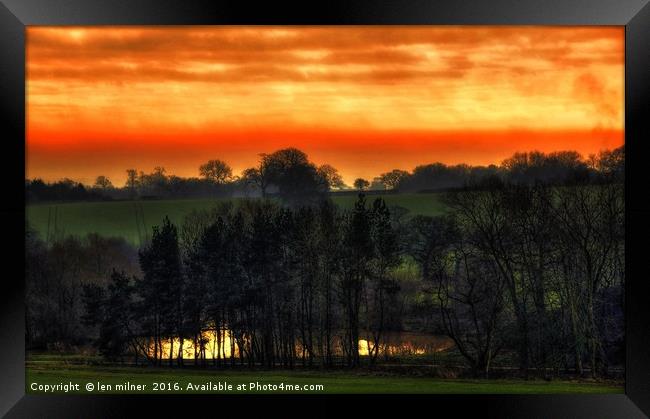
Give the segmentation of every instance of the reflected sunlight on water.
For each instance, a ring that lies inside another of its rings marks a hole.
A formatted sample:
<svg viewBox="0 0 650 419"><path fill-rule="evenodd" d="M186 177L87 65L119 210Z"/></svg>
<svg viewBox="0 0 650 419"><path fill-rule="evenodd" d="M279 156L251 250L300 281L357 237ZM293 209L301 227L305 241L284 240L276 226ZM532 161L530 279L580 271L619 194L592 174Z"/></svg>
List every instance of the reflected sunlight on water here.
<svg viewBox="0 0 650 419"><path fill-rule="evenodd" d="M386 334L379 347L379 355L425 355L449 349L453 346L451 340L443 336L404 332L394 332ZM236 340L229 330L222 330L220 342L214 330L203 332L202 339L204 353L201 357L201 342L197 339L196 345L194 339L183 339L183 359L192 359L199 358L212 359L216 358L227 359L232 357L239 358L239 350ZM165 338L162 342L162 359L169 358L171 348L173 351L172 358L178 357L180 338L175 338L171 340ZM359 339L359 355L368 357L374 349L374 342L370 339ZM340 354L344 353L339 341L335 345L336 351ZM149 346L149 355L153 357L154 351L153 341ZM299 342L296 346L296 353L302 352L302 346Z"/></svg>
<svg viewBox="0 0 650 419"><path fill-rule="evenodd" d="M239 358L239 351L229 330L222 331L221 341L218 343L216 332L211 330L203 333L201 338L203 342L204 352L204 359L220 358L222 359L229 358L233 353L235 358ZM183 339L183 359L189 359L200 358L201 342L197 339L196 345L193 339ZM173 340L165 339L162 342L162 358L169 358L171 348L174 352L172 356L177 357L178 355L180 339L175 337ZM149 349L150 355L153 356L154 352L154 347L152 342Z"/></svg>

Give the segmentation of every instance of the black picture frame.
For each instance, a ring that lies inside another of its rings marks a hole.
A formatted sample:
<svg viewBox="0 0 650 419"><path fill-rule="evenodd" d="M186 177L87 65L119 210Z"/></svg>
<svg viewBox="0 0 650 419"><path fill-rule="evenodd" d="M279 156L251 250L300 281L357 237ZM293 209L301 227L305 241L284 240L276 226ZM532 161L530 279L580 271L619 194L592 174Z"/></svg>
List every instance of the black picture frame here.
<svg viewBox="0 0 650 419"><path fill-rule="evenodd" d="M309 403L306 415L341 414L341 404L332 402L332 396L301 396L290 400L285 396L255 396L261 403L248 403L252 396L94 396L88 395L50 396L25 394L24 305L24 235L25 115L25 25L131 25L242 24L321 25L392 24L427 25L624 25L626 30L625 86L626 198L626 341L625 395L455 395L401 396L400 401L412 412L411 403L430 410L433 415L447 410L462 415L471 411L488 417L619 418L650 416L650 359L649 282L642 272L647 270L644 253L650 226L650 206L644 192L649 176L643 165L643 141L650 141L650 6L647 0L549 0L416 1L400 2L390 0L307 2L294 5L280 5L273 2L223 1L120 0L116 1L84 0L3 0L0 4L0 78L3 161L0 166L5 192L1 206L4 243L0 266L4 266L0 294L0 340L3 351L0 361L0 414L9 417L123 417L146 405L148 416L171 415L175 410L201 406L214 413L214 404L205 400L217 398L221 410L231 403L244 412L257 405L266 409L281 409L283 414L301 413L293 407L296 400ZM353 403L355 410L371 416L383 410L396 396L337 396Z"/></svg>

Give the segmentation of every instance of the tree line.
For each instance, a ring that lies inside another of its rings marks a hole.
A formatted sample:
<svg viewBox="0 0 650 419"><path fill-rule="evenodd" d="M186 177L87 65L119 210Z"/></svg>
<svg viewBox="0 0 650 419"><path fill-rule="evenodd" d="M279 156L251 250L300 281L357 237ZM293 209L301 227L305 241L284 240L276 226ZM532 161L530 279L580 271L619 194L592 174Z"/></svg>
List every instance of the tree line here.
<svg viewBox="0 0 650 419"><path fill-rule="evenodd" d="M223 204L213 211L194 212L178 227L166 219L155 229L149 242L136 252L128 252L123 242L92 236L83 243L71 237L48 245L29 233L28 252L28 341L91 340L111 360L130 355L153 364L183 364L184 342L191 341L197 363L295 366L299 365L348 366L379 362L388 332L404 330L406 323L432 314L434 321L428 332L447 334L455 343L455 349L476 376L488 376L497 357L506 356L521 374L532 372L550 375L568 371L596 376L607 374L609 366L623 363L624 215L623 183L603 172L604 181L558 185L505 181L496 176L476 187L448 191L443 198L449 210L445 215L403 217L398 208L389 208L380 197L369 203L362 193L352 210L342 210L325 198L297 206L262 199ZM406 289L400 275L408 260L417 265L419 303L404 307ZM207 332L215 335L218 346L229 345L231 357L220 351L208 361ZM368 356L362 360L359 353L359 339L368 341Z"/></svg>
<svg viewBox="0 0 650 419"><path fill-rule="evenodd" d="M257 166L245 169L239 176L234 175L231 166L219 159L211 159L199 167L200 177L182 177L168 174L164 167L155 167L151 173L130 169L126 170L127 179L123 187L117 187L105 176L99 175L91 187L69 179L48 183L40 179L25 180L26 195L28 202L69 201L85 201L119 199L139 199L240 196L257 197L278 196L284 200L300 204L318 199L329 192L344 190L392 190L402 192L437 191L462 188L487 182L495 176L512 183L532 183L562 184L588 181L593 183L607 181L613 178L622 181L624 174L624 146L611 150L605 150L584 159L575 151L516 153L499 165L471 166L466 164L450 165L435 163L417 166L410 172L396 168L370 180L361 178L355 179L351 187L345 184L338 170L329 164L317 165L310 161L305 153L295 148L281 149L269 154L261 154Z"/></svg>
<svg viewBox="0 0 650 419"><path fill-rule="evenodd" d="M233 175L232 168L224 161L217 159L210 160L199 167L200 177L185 178L168 174L164 167L158 166L151 173L130 169L126 170L126 181L123 187L117 187L105 175L98 176L93 186L85 186L68 178L48 184L41 179L25 180L27 202L128 199L184 198L193 197L228 197L232 196L265 197L272 195L282 198L285 202L306 203L319 199L329 191L344 188L344 183L337 169L328 164L318 166L309 160L305 153L295 148L286 148L267 154L260 154L259 165L244 170L240 176Z"/></svg>
<svg viewBox="0 0 650 419"><path fill-rule="evenodd" d="M624 191L621 183L555 187L496 183L480 191L461 191L448 194L446 200L451 211L448 217L434 218L416 217L414 230L418 238L411 241L416 247L413 253L421 265L423 278L431 284L431 292L436 296L440 319L444 329L473 370L488 375L491 364L501 351L514 351L519 369L525 373L532 368L548 373L573 368L580 376L588 370L592 376L605 373L612 362L619 365L623 356L624 256Z"/></svg>
<svg viewBox="0 0 650 419"><path fill-rule="evenodd" d="M206 363L205 331L210 331L216 336L217 346L232 345L231 354L240 354L223 360L219 351L211 362L218 364L223 362L292 367L297 364L331 366L341 353L345 364L352 367L360 364L359 339L369 333L372 363L378 357L380 343L391 322L391 300L400 289L390 273L399 265L399 249L396 232L391 225L390 213L383 200L377 199L370 206L362 195L352 211L343 212L326 199L316 206L291 209L270 201L246 201L239 207L226 203L213 212L195 213L179 228L165 219L160 227L154 228L150 243L139 251L140 278L113 271L108 287L85 284L82 295L86 309L84 320L89 325L98 326L98 347L106 356L116 357L128 352L139 355L154 364L183 364L183 341L192 340L197 360ZM163 360L163 346L170 345Z"/></svg>

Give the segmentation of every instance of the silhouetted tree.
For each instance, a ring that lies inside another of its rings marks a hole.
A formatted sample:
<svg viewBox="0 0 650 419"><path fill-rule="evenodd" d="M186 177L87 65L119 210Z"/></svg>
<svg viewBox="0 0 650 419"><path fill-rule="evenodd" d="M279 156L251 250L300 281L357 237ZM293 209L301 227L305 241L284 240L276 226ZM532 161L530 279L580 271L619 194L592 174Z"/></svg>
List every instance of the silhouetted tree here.
<svg viewBox="0 0 650 419"><path fill-rule="evenodd" d="M348 215L343 239L346 251L342 256L342 273L339 285L339 296L343 305L345 332L344 346L348 365L353 367L360 365L359 350L360 310L364 289L371 270L370 265L374 251L371 236L371 215L369 210L366 206L366 200L364 194L360 194L352 212Z"/></svg>
<svg viewBox="0 0 650 419"><path fill-rule="evenodd" d="M268 188L271 181L271 172L266 154L260 154L260 159L259 164L257 167L245 169L242 173L241 179L243 183L249 187L258 188L261 192L262 197L266 197Z"/></svg>
<svg viewBox="0 0 650 419"><path fill-rule="evenodd" d="M178 337L182 331L183 307L182 301L183 277L181 269L180 253L177 230L166 216L161 227L153 226L153 233L150 244L140 251L140 263L144 276L137 285L143 301L141 306L143 318L148 318L149 328L154 339L154 359L160 362L163 348L163 339L170 339L169 362L171 366L173 358L173 338ZM182 346L179 350L179 363L182 359Z"/></svg>
<svg viewBox="0 0 650 419"><path fill-rule="evenodd" d="M323 178L314 164L309 161L305 153L295 148L288 148L280 150L268 155L263 155L261 167L264 167L268 177L269 183L275 185L278 189L279 196L291 205L296 205L308 203L312 203L316 200L321 199L328 188L327 180Z"/></svg>
<svg viewBox="0 0 650 419"><path fill-rule="evenodd" d="M620 182L624 181L625 167L625 147L624 145L613 150L607 150L601 151L598 155L593 157L595 160L594 167L598 172L612 180Z"/></svg>
<svg viewBox="0 0 650 419"><path fill-rule="evenodd" d="M401 181L409 175L407 171L396 169L392 170L392 171L384 173L380 175L380 179L387 189L397 189Z"/></svg>
<svg viewBox="0 0 650 419"><path fill-rule="evenodd" d="M370 237L373 247L373 259L370 265L371 267L370 279L367 284L365 296L366 301L367 331L370 335L369 353L372 364L376 361L385 331L391 306L390 302L392 298L399 290L399 285L391 276L389 272L400 264L399 245L397 233L392 224L391 215L383 199L377 198L373 203L370 213L371 219L371 226Z"/></svg>
<svg viewBox="0 0 650 419"><path fill-rule="evenodd" d="M420 216L413 220L414 238L411 251L421 267L423 279L431 284L430 291L437 301L444 332L454 341L458 350L471 367L475 375L482 374L487 376L492 361L504 344L504 327L503 318L506 305L502 276L493 261L482 254L481 250L473 245L471 234L466 236L453 217L445 216L432 218Z"/></svg>
<svg viewBox="0 0 650 419"><path fill-rule="evenodd" d="M211 181L217 184L224 184L232 178L232 170L230 166L223 161L218 159L213 159L215 160L210 160L206 163L200 166L199 171L201 176L202 176L207 180Z"/></svg>
<svg viewBox="0 0 650 419"><path fill-rule="evenodd" d="M133 289L129 279L124 273L113 271L106 294L101 288L91 285L84 288L84 299L87 315L84 320L90 324L99 326L99 336L96 344L102 354L109 359L121 359L129 348L137 354L140 350L135 339L136 337L133 332L132 318L133 300ZM146 358L147 353L142 351Z"/></svg>
<svg viewBox="0 0 650 419"><path fill-rule="evenodd" d="M138 182L138 175L136 169L128 169L126 170L127 176L126 187L129 191L129 194L132 200L136 195L137 194Z"/></svg>
<svg viewBox="0 0 650 419"><path fill-rule="evenodd" d="M112 187L113 186L111 181L105 176L101 175L96 178L95 184L94 186L101 189L105 190Z"/></svg>
<svg viewBox="0 0 650 419"><path fill-rule="evenodd" d="M357 190L362 191L366 190L370 185L370 183L365 179L361 178L357 178L354 182L354 186Z"/></svg>
<svg viewBox="0 0 650 419"><path fill-rule="evenodd" d="M342 189L346 187L343 179L337 169L327 163L318 167L318 175L325 181L328 188L331 189Z"/></svg>
<svg viewBox="0 0 650 419"><path fill-rule="evenodd" d="M601 342L601 327L597 325L598 297L604 289L609 288L614 284L621 284L624 273L622 256L624 252L624 192L621 184L605 184L586 187L556 188L547 202L551 207L559 260L558 271L561 275L559 291L569 315L574 342L576 367L581 371L583 358L588 361L592 376L596 376L599 360L601 365L607 365L607 360Z"/></svg>

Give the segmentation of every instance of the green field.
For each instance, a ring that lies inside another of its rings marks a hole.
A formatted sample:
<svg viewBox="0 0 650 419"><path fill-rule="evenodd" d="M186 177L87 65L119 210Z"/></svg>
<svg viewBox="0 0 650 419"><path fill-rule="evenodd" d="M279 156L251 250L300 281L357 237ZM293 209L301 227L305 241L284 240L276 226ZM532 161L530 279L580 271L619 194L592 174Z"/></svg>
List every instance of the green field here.
<svg viewBox="0 0 650 419"><path fill-rule="evenodd" d="M185 200L125 201L61 203L28 205L26 209L28 222L44 239L47 235L48 226L51 233L55 228L59 234L83 236L89 233L98 233L104 236L113 236L122 237L134 244L139 244L138 225L136 221L136 205L141 208L145 224L149 233L152 226L160 224L164 216L168 216L173 223L180 224L185 216L193 210L210 209L227 199L189 199ZM428 194L404 194L383 196L388 206L397 205L405 208L412 214L436 215L442 213L444 209L438 194L430 193ZM353 195L333 196L333 201L343 208L352 208L357 198ZM378 195L368 196L369 203Z"/></svg>
<svg viewBox="0 0 650 419"><path fill-rule="evenodd" d="M98 394L97 383L112 386L101 393L226 393L235 394L258 393L399 393L478 394L546 394L569 393L623 393L623 385L572 381L479 380L449 379L380 374L367 370L352 372L343 371L283 370L267 371L215 370L179 369L76 364L45 356L31 356L26 365L26 393L41 393L45 391L31 390L32 385L55 385L61 383L79 384L79 390L72 393ZM233 390L228 391L187 389L187 384L200 385L208 382L233 384ZM144 386L141 391L119 391L115 387L126 382ZM277 389L255 389L251 391L248 387L252 381L263 385L276 385ZM322 385L320 389L316 387L306 390L295 390L296 385ZM86 383L94 383L93 393L86 390ZM154 390L154 383L163 384L164 390ZM247 386L246 390L236 388L243 383Z"/></svg>

